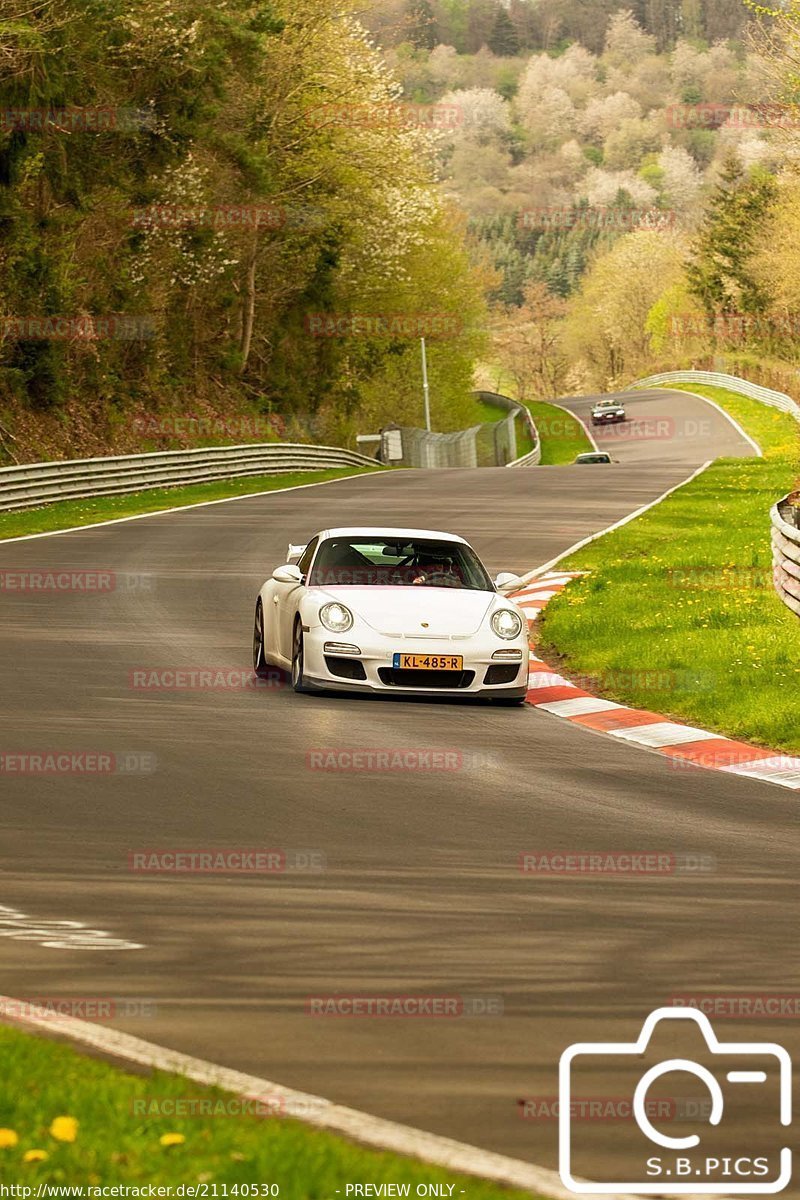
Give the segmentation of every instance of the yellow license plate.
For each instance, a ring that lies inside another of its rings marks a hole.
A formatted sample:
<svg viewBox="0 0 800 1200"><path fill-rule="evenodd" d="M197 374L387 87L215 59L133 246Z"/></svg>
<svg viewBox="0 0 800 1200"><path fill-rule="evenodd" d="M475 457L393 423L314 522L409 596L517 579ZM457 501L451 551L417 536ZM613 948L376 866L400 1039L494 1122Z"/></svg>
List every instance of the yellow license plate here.
<svg viewBox="0 0 800 1200"><path fill-rule="evenodd" d="M393 657L393 668L399 669L459 671L463 669L463 657L456 655L432 655L395 653Z"/></svg>

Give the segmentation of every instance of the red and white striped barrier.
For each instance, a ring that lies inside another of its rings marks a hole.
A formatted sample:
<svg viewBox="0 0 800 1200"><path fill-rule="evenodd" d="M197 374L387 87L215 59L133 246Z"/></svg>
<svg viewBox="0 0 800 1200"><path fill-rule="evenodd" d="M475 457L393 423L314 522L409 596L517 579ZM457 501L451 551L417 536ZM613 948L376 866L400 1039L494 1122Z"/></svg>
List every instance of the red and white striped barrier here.
<svg viewBox="0 0 800 1200"><path fill-rule="evenodd" d="M683 724L651 711L634 709L621 704L594 696L555 671L531 650L527 701L535 707L578 725L658 752L682 765L707 768L758 779L800 791L800 758L756 747L695 727ZM510 596L527 614L529 622L533 623L550 600L561 592L579 573L553 571L538 577Z"/></svg>

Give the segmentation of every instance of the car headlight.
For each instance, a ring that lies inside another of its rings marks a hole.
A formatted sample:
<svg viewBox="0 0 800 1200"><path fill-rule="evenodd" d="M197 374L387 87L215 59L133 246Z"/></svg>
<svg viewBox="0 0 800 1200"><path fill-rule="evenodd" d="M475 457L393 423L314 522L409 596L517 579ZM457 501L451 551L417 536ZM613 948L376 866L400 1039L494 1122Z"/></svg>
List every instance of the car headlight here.
<svg viewBox="0 0 800 1200"><path fill-rule="evenodd" d="M324 627L330 631L340 633L349 630L353 624L353 616L350 610L342 604L337 602L326 603L320 610L319 617Z"/></svg>
<svg viewBox="0 0 800 1200"><path fill-rule="evenodd" d="M522 619L516 611L508 609L499 609L491 616L491 626L494 632L501 638L505 640L512 640L519 636L523 627Z"/></svg>

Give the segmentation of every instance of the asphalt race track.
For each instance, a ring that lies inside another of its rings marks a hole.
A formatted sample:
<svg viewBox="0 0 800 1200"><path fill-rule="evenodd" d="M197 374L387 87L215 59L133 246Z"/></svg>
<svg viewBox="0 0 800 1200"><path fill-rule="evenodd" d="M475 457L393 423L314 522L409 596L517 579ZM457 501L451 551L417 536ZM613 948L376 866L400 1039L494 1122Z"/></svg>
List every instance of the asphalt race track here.
<svg viewBox="0 0 800 1200"><path fill-rule="evenodd" d="M387 522L450 529L469 538L492 570L529 570L674 486L711 456L753 452L721 414L690 395L658 391L628 401L641 437L599 430L618 466L395 472L0 546L0 571L65 570L115 572L117 586L108 594L0 592L0 704L3 751L146 751L158 764L151 774L3 775L1 903L42 919L72 919L143 945L139 950L58 949L8 939L0 941L3 994L19 998L121 997L114 1025L143 1038L416 1126L547 1166L556 1166L556 1123L521 1118L518 1098L556 1096L558 1055L574 1040L631 1040L649 1010L689 991L790 993L800 987L795 941L800 841L796 796L768 785L705 771L678 771L662 758L526 708L295 695L288 687L178 690L131 687L131 671L249 667L253 604L260 583L284 558L286 546L331 525ZM716 869L670 877L534 879L518 871L519 854L533 850L680 852L713 858ZM128 854L145 849L260 848L317 852L327 869L260 875L141 874L129 869ZM346 1018L309 1015L307 998L335 995L480 997L495 1015L448 1018ZM308 754L318 748L460 750L459 768L441 772L348 773L309 769ZM797 1021L727 1022L723 1033L798 1046ZM585 416L592 404L585 399L564 402ZM150 1000L140 1016L124 1004ZM624 1140L626 1125L605 1127Z"/></svg>

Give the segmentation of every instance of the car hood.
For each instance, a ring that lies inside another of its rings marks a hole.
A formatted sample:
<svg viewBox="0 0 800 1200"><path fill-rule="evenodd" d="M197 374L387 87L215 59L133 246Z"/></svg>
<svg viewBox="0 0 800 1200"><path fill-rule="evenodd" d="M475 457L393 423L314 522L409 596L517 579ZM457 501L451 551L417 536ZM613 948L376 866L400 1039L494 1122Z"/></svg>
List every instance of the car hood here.
<svg viewBox="0 0 800 1200"><path fill-rule="evenodd" d="M336 600L348 606L354 614L373 629L387 636L416 637L463 637L476 634L498 598L497 594L481 591L413 586L385 586L373 585L364 587L331 587L310 589L310 594L322 604L329 600Z"/></svg>

